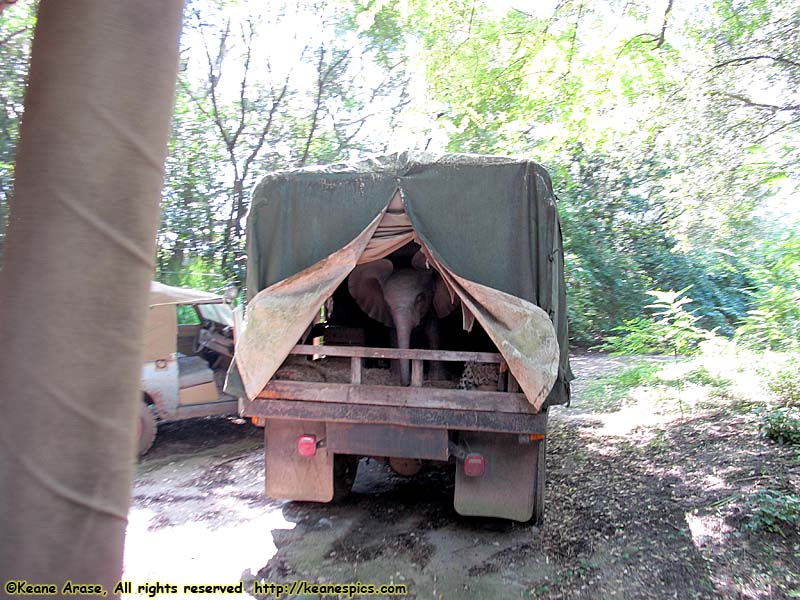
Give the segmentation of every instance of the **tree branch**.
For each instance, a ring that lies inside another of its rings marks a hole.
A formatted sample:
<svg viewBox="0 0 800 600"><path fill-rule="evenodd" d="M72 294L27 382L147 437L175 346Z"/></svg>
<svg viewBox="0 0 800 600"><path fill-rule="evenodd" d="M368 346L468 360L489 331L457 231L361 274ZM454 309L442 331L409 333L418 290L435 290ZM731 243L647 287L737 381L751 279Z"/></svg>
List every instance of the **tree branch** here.
<svg viewBox="0 0 800 600"><path fill-rule="evenodd" d="M14 31L10 33L5 37L0 40L0 47L11 41L15 37L21 34L31 31L31 27L26 26L19 30Z"/></svg>
<svg viewBox="0 0 800 600"><path fill-rule="evenodd" d="M665 40L665 35L667 27L668 22L668 18L673 5L673 0L668 0L668 2L663 18L661 30L659 35L657 45L656 43L656 48L660 48L663 44Z"/></svg>
<svg viewBox="0 0 800 600"><path fill-rule="evenodd" d="M251 59L252 47L252 43L254 36L254 28L252 22L248 19L249 31L249 36L245 39L244 31L242 36L246 46L242 78L240 88L240 114L239 123L237 129L231 137L231 145L235 147L239 137L245 128L246 124L246 93L249 70Z"/></svg>
<svg viewBox="0 0 800 600"><path fill-rule="evenodd" d="M348 56L350 52L343 52L339 58L335 60L323 71L324 65L325 51L324 46L320 46L320 56L317 68L318 74L317 89L315 97L315 105L313 110L311 123L306 140L304 151L298 166L305 166L310 154L310 148L319 120L319 115L321 110L323 94L329 78Z"/></svg>
<svg viewBox="0 0 800 600"><path fill-rule="evenodd" d="M665 10L662 22L662 26L659 34L645 33L636 35L629 39L623 46L617 55L618 59L628 47L637 39L643 39L645 43L653 43L656 49L660 48L665 43L665 36L668 24L668 18L673 6L673 0L669 0Z"/></svg>
<svg viewBox="0 0 800 600"><path fill-rule="evenodd" d="M739 101L747 106L764 110L767 110L774 113L780 112L800 110L800 105L786 105L782 106L756 102L744 96L736 94L724 93L725 96Z"/></svg>
<svg viewBox="0 0 800 600"><path fill-rule="evenodd" d="M768 60L790 66L800 68L800 62L790 60L780 56L760 55L755 55L753 56L749 56L739 57L723 61L712 66L709 70L713 70L732 65L746 64L762 60Z"/></svg>
<svg viewBox="0 0 800 600"><path fill-rule="evenodd" d="M227 20L225 29L220 38L220 46L216 57L212 58L205 35L201 26L200 30L205 50L208 66L209 93L212 103L213 120L221 135L230 154L232 149L230 136L223 123L217 97L217 85L221 77L221 66L224 59L225 49L225 45L230 28L230 20ZM234 169L236 167L234 159Z"/></svg>

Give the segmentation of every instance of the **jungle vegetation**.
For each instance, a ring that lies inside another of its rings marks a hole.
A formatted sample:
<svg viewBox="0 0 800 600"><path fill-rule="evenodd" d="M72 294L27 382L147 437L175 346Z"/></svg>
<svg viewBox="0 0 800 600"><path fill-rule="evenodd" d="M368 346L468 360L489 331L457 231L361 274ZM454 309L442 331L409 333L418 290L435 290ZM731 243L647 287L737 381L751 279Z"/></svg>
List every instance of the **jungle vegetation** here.
<svg viewBox="0 0 800 600"><path fill-rule="evenodd" d="M478 0L301 0L261 3L229 1L187 3L177 93L157 244L155 277L165 282L218 290L228 283L243 284L245 267L243 225L250 190L262 174L279 168L334 162L403 149L525 155L543 164L552 174L563 220L572 338L576 345L593 346L605 341L618 350L690 352L708 332L757 348L793 351L800 345L800 213L797 201L800 168L800 6L789 0L702 0L691 2L629 0L526 2ZM0 257L13 184L14 163L36 7L34 0L21 0L0 16ZM679 328L666 348L657 346L669 326Z"/></svg>

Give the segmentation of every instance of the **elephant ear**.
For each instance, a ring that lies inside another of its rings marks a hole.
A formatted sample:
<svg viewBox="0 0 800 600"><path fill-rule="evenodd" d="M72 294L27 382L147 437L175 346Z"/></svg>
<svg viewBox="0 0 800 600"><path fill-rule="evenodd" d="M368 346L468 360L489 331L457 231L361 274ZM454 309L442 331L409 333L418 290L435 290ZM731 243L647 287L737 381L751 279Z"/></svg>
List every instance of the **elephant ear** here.
<svg viewBox="0 0 800 600"><path fill-rule="evenodd" d="M389 307L384 298L383 285L392 273L394 268L392 262L386 259L376 261L356 266L350 274L348 281L348 288L351 295L362 310L371 318L381 322L390 327L394 325Z"/></svg>
<svg viewBox="0 0 800 600"><path fill-rule="evenodd" d="M429 265L427 264L427 260L425 256L421 250L416 252L412 258L411 264L413 268L422 271L430 269Z"/></svg>
<svg viewBox="0 0 800 600"><path fill-rule="evenodd" d="M433 308L438 318L443 318L449 315L460 303L460 298L451 292L441 276L437 274L434 281Z"/></svg>

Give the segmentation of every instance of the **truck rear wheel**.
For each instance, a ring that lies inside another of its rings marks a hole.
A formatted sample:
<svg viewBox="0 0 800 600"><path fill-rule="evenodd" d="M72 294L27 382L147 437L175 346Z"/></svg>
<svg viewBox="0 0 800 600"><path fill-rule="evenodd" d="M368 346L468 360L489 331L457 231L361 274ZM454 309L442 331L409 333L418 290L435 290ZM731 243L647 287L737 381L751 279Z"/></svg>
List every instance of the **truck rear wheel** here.
<svg viewBox="0 0 800 600"><path fill-rule="evenodd" d="M146 402L142 401L140 407L137 423L137 432L138 454L141 458L152 446L156 437L157 425L156 418L154 413L150 406Z"/></svg>

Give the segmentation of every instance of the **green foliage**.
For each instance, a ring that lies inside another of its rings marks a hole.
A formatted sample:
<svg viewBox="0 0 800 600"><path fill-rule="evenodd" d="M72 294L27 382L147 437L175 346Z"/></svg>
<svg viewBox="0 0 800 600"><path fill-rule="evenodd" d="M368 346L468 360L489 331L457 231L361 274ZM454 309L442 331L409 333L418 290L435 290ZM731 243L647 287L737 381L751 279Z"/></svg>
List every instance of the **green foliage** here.
<svg viewBox="0 0 800 600"><path fill-rule="evenodd" d="M649 355L662 354L668 352L668 348L664 343L666 333L663 326L650 318L639 317L625 321L621 326L611 329L619 334L606 336L599 348L620 355Z"/></svg>
<svg viewBox="0 0 800 600"><path fill-rule="evenodd" d="M701 386L711 387L718 391L723 391L732 385L729 379L715 375L702 365L701 365L686 373L683 377L681 381Z"/></svg>
<svg viewBox="0 0 800 600"><path fill-rule="evenodd" d="M763 251L759 261L751 268L753 278L759 283L753 292L753 307L742 321L741 325L736 332L737 340L749 347L788 351L800 350L800 229L795 229L788 232L786 239L765 242Z"/></svg>
<svg viewBox="0 0 800 600"><path fill-rule="evenodd" d="M200 320L194 307L190 306L177 306L177 318L179 324L199 324Z"/></svg>
<svg viewBox="0 0 800 600"><path fill-rule="evenodd" d="M661 327L665 333L664 343L674 355L688 355L697 351L701 342L709 338L711 333L698 326L700 317L684 308L694 301L689 297L683 295L688 291L688 287L679 291L648 291L647 293L655 298L655 302L647 307L653 310L653 319Z"/></svg>
<svg viewBox="0 0 800 600"><path fill-rule="evenodd" d="M789 492L770 490L764 490L758 492L749 498L748 502L752 511L752 517L746 528L756 531L768 531L785 536L786 531L796 531L800 524L800 496Z"/></svg>
<svg viewBox="0 0 800 600"><path fill-rule="evenodd" d="M32 37L35 25L37 3L31 0L27 0L5 7L0 18L0 269L4 252L6 223L13 189L14 165L25 90Z"/></svg>
<svg viewBox="0 0 800 600"><path fill-rule="evenodd" d="M771 377L768 382L768 386L772 393L776 395L781 406L790 407L800 407L800 362L795 361L781 367L775 375Z"/></svg>
<svg viewBox="0 0 800 600"><path fill-rule="evenodd" d="M780 366L772 373L767 373L769 390L777 397L777 405L766 409L758 410L759 426L762 435L779 443L794 445L800 445L800 363L795 359Z"/></svg>
<svg viewBox="0 0 800 600"><path fill-rule="evenodd" d="M192 259L181 265L180 270L172 271L160 271L157 275L157 281L170 285L189 288L222 294L226 287L234 283L226 278L223 274L217 270L211 261L197 258Z"/></svg>
<svg viewBox="0 0 800 600"><path fill-rule="evenodd" d="M694 301L685 294L689 288L678 291L649 291L648 294L655 298L655 302L645 307L652 310L649 318L641 317L626 321L622 326L612 329L621 334L609 336L600 347L618 354L660 354L689 355L698 351L701 342L709 338L712 333L699 326L700 317L687 310L686 306Z"/></svg>
<svg viewBox="0 0 800 600"><path fill-rule="evenodd" d="M782 407L759 411L759 428L763 436L779 443L794 445L800 445L800 407Z"/></svg>
<svg viewBox="0 0 800 600"><path fill-rule="evenodd" d="M621 403L630 393L635 388L646 385L657 385L661 381L658 375L660 367L654 364L645 363L631 367L613 375L593 379L584 391L582 397L589 403L606 410L616 410L620 408Z"/></svg>

